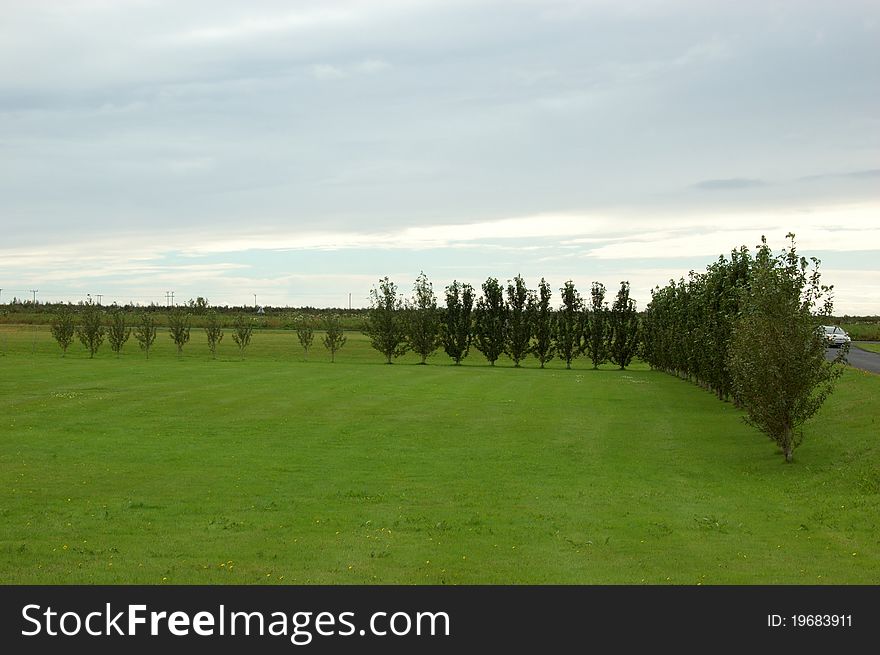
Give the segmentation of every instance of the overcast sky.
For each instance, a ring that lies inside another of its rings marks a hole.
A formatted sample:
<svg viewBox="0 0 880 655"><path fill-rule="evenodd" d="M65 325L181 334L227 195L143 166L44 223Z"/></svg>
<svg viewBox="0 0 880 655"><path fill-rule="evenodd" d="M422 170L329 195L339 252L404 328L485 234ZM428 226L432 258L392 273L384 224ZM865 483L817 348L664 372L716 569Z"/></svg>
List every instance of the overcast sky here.
<svg viewBox="0 0 880 655"><path fill-rule="evenodd" d="M794 231L802 254L822 259L825 281L836 284L837 313L880 314L880 3L851 1L625 2L477 0L323 2L94 0L0 2L0 303L14 296L77 300L100 293L107 302L163 302L171 289L177 301L200 295L220 304L261 304L329 306L366 305L369 288L387 274L408 294L419 270L425 270L439 294L455 278L478 285L490 275L506 280L521 272L532 288L543 275L556 287L572 278L586 295L593 279L613 289L627 278L642 309L652 287L687 274L740 245L755 246L763 233L776 249Z"/></svg>

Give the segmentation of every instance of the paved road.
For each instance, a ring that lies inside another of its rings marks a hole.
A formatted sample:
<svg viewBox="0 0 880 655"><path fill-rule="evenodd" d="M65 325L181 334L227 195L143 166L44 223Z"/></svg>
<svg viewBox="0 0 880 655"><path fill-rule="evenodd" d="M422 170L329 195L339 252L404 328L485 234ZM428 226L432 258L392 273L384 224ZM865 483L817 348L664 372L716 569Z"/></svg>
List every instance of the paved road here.
<svg viewBox="0 0 880 655"><path fill-rule="evenodd" d="M862 350L852 345L847 358L851 366L874 373L880 374L880 354ZM829 347L826 351L826 359L833 360L837 355L839 350Z"/></svg>

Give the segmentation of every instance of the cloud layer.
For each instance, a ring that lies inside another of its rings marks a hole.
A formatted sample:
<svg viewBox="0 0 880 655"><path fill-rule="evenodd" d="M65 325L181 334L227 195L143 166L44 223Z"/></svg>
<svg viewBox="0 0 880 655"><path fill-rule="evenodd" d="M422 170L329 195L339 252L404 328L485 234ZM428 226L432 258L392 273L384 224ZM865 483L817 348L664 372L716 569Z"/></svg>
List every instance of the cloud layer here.
<svg viewBox="0 0 880 655"><path fill-rule="evenodd" d="M178 284L181 294L248 297L257 286L283 304L304 296L300 275L320 280L311 297L318 303L367 290L350 287L395 271L411 280L423 269L487 271L504 278L526 269L579 279L697 268L734 246L795 231L804 249L836 259L841 292L866 278L845 271L873 271L865 252L880 253L875 225L880 134L877 115L880 8L867 2L656 3L595 1L331 1L314 4L283 2L70 0L63 2L5 2L0 10L0 288L48 288L59 296L101 292L163 298L164 286ZM868 305L851 295L860 308L880 314L880 304Z"/></svg>

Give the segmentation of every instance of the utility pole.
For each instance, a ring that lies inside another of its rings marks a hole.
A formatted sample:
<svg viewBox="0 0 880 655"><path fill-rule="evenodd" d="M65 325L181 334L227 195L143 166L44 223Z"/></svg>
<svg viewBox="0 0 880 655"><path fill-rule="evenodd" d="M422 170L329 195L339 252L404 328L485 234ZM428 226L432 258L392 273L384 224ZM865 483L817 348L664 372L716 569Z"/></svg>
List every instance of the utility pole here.
<svg viewBox="0 0 880 655"><path fill-rule="evenodd" d="M170 303L170 299L169 301L170 296L170 292L168 291L165 292L166 302L166 307L168 307Z"/></svg>
<svg viewBox="0 0 880 655"><path fill-rule="evenodd" d="M254 302L255 310L257 307L257 295L255 292L254 297Z"/></svg>
<svg viewBox="0 0 880 655"><path fill-rule="evenodd" d="M35 306L36 302L36 293L39 291L31 289L30 291L33 295L33 303Z"/></svg>
<svg viewBox="0 0 880 655"><path fill-rule="evenodd" d="M175 292L173 291L171 291L171 306L174 307L174 298Z"/></svg>
<svg viewBox="0 0 880 655"><path fill-rule="evenodd" d="M350 291L348 295L349 297L349 301L348 306L349 304L349 310L351 310L351 293Z"/></svg>
<svg viewBox="0 0 880 655"><path fill-rule="evenodd" d="M96 295L98 299L97 303L100 307L103 295L104 294L96 294Z"/></svg>

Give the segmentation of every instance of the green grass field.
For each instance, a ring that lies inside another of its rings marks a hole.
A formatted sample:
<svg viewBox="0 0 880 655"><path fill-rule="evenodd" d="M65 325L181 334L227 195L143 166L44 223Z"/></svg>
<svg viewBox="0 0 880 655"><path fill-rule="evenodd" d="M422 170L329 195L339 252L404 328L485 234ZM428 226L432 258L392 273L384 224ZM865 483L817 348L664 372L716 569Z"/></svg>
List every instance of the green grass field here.
<svg viewBox="0 0 880 655"><path fill-rule="evenodd" d="M333 365L319 345L305 363L292 332L258 332L242 362L228 334L214 362L199 331L178 360L166 332L160 333L155 354L147 361L132 342L119 360L105 347L92 361L77 343L64 360L45 328L2 326L0 330L0 573L4 583L345 583L584 583L712 584L731 583L876 583L880 577L880 454L877 443L880 377L850 370L808 431L792 465L786 465L772 443L740 421L740 412L693 385L639 365L623 372L607 367L595 372L579 360L576 369L488 366L475 351L461 368L439 355L418 367L410 357L387 367L362 336L353 334Z"/></svg>
<svg viewBox="0 0 880 655"><path fill-rule="evenodd" d="M880 343L876 342L854 342L854 346L867 351L871 352L880 353Z"/></svg>

